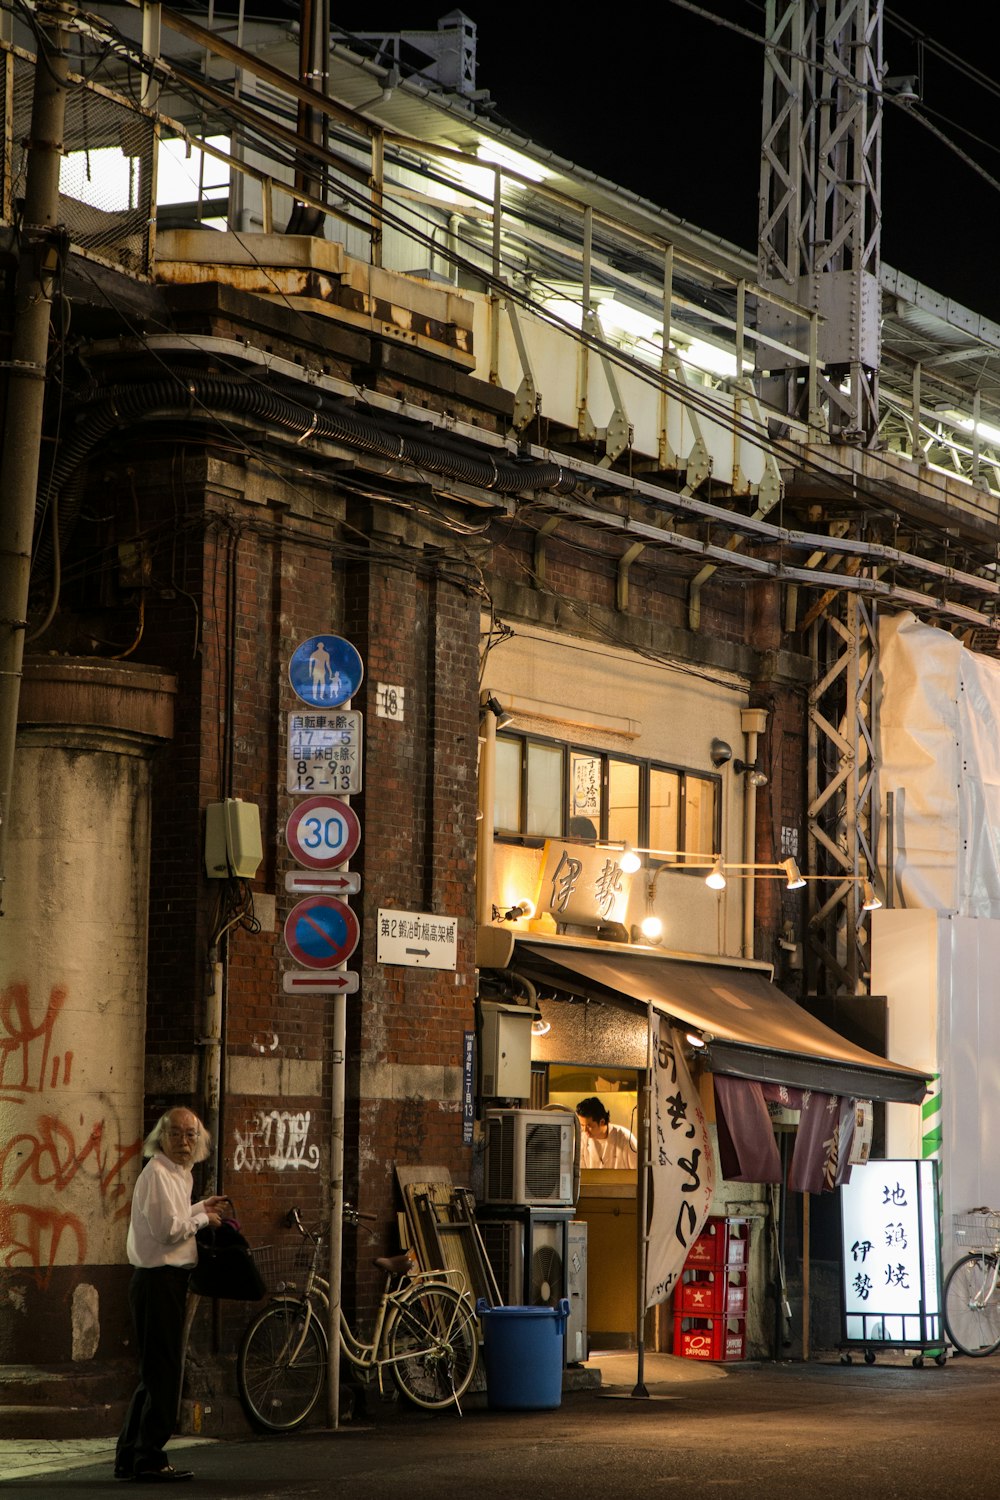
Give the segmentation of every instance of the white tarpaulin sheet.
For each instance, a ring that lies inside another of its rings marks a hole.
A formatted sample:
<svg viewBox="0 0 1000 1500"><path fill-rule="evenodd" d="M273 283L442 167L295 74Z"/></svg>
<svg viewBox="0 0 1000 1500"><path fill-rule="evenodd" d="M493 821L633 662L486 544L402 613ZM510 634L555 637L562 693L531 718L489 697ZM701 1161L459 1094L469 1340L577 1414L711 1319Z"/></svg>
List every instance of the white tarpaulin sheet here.
<svg viewBox="0 0 1000 1500"><path fill-rule="evenodd" d="M1000 662L968 650L954 637L905 613L880 620L880 697L878 731L882 798L893 792L895 871L899 905L954 912L963 916L1000 918ZM884 866L886 826L882 821L880 859Z"/></svg>

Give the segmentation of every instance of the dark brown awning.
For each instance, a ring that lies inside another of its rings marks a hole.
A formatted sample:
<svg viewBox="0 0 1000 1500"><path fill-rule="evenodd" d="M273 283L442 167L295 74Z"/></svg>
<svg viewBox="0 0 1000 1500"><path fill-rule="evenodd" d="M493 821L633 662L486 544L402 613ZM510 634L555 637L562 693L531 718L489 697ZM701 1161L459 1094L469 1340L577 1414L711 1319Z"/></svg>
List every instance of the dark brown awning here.
<svg viewBox="0 0 1000 1500"><path fill-rule="evenodd" d="M838 1035L773 985L760 968L666 957L646 950L575 942L563 938L541 939L533 935L517 939L510 968L536 985L574 995L649 1005L704 1034L708 1043L703 1057L713 1072L844 1096L891 1102L920 1103L927 1091L927 1075L873 1054Z"/></svg>

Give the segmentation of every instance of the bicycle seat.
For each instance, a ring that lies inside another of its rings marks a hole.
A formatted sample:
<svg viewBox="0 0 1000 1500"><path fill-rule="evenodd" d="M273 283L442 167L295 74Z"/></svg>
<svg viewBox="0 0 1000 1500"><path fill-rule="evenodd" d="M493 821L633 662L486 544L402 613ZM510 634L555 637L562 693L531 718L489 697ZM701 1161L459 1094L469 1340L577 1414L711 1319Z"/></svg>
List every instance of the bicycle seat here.
<svg viewBox="0 0 1000 1500"><path fill-rule="evenodd" d="M415 1269L415 1258L407 1251L391 1257L378 1257L374 1259L373 1263L376 1268L388 1274L397 1276L405 1274Z"/></svg>

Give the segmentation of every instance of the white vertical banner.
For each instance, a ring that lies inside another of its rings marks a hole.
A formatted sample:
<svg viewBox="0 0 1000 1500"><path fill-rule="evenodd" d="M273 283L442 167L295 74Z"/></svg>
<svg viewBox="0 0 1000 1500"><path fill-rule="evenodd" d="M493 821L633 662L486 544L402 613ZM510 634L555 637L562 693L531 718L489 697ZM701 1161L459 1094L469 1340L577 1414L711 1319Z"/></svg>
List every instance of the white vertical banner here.
<svg viewBox="0 0 1000 1500"><path fill-rule="evenodd" d="M650 1020L652 1072L649 1181L653 1196L646 1251L646 1308L667 1300L679 1278L689 1251L708 1216L715 1183L714 1157L704 1113L684 1056L681 1034L673 1031L666 1017L656 1016Z"/></svg>

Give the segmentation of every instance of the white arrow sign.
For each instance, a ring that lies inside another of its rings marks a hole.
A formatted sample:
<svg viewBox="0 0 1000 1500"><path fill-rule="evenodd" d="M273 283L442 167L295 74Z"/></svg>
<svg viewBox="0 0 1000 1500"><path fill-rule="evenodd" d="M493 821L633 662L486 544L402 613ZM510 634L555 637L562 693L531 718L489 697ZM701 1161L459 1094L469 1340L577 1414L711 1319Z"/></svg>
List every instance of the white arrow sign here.
<svg viewBox="0 0 1000 1500"><path fill-rule="evenodd" d="M326 893L340 897L359 893L361 888L360 873L340 870L331 872L297 870L285 872L285 890L291 894Z"/></svg>
<svg viewBox="0 0 1000 1500"><path fill-rule="evenodd" d="M357 992L359 987L359 975L352 971L339 971L320 973L298 970L284 972L282 981L284 993L335 993L352 994Z"/></svg>

